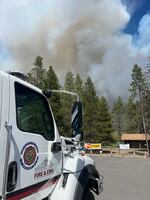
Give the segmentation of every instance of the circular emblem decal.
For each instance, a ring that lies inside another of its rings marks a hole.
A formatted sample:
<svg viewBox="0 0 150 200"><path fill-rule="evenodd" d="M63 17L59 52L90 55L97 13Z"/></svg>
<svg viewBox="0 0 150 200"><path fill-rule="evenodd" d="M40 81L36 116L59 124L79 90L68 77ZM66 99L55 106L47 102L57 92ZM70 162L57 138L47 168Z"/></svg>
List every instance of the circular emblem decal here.
<svg viewBox="0 0 150 200"><path fill-rule="evenodd" d="M23 148L22 149L21 153L21 157L20 161L22 166L23 166L24 169L29 170L33 168L36 164L38 159L38 152L39 152L38 148L36 144L32 142L28 142L30 143L25 144Z"/></svg>

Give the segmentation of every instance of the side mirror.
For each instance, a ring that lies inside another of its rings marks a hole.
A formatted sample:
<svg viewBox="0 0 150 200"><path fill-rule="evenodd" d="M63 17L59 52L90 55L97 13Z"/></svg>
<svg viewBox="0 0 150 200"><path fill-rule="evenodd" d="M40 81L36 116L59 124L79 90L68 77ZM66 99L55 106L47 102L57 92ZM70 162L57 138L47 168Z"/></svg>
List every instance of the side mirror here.
<svg viewBox="0 0 150 200"><path fill-rule="evenodd" d="M81 135L81 139L82 139L82 135L83 135L81 128L82 128L82 106L81 102L76 101L76 103L75 101L72 107L72 117L71 121L72 133L72 137L74 137L79 134Z"/></svg>
<svg viewBox="0 0 150 200"><path fill-rule="evenodd" d="M53 142L51 149L52 153L57 153L61 151L62 151L61 143L59 142L55 142L54 144Z"/></svg>

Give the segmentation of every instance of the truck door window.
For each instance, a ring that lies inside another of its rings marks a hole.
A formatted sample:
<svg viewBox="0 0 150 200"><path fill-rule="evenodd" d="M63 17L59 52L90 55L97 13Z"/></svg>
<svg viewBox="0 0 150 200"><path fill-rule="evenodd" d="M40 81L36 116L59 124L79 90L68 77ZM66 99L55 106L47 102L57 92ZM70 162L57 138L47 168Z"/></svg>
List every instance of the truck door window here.
<svg viewBox="0 0 150 200"><path fill-rule="evenodd" d="M54 140L54 125L52 116L49 107L47 100L44 96L35 91L16 82L15 84L16 104L16 108L17 122L18 128L22 131L29 132L42 135L45 139L50 140Z"/></svg>

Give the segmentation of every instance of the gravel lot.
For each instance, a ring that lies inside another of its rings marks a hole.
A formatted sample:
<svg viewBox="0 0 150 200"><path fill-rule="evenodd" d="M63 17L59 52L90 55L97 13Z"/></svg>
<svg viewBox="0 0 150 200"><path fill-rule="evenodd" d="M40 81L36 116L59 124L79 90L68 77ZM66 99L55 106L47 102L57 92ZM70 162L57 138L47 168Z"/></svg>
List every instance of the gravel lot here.
<svg viewBox="0 0 150 200"><path fill-rule="evenodd" d="M98 156L91 157L95 160L98 171L104 176L104 189L103 193L99 196L95 196L95 200L150 200L150 159L140 158L119 157L103 156L104 157Z"/></svg>

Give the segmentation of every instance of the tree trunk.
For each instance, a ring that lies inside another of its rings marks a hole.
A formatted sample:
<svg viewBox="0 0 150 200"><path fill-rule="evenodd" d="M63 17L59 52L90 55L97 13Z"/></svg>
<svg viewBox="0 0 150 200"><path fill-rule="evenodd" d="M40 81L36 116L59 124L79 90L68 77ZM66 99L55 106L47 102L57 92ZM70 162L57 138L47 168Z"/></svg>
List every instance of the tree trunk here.
<svg viewBox="0 0 150 200"><path fill-rule="evenodd" d="M144 112L143 97L142 91L139 90L140 102L141 109L142 119L144 132L145 136L146 144L148 155L149 158L150 156L150 152L148 138L148 132L147 134L145 119Z"/></svg>

